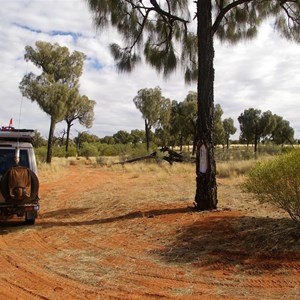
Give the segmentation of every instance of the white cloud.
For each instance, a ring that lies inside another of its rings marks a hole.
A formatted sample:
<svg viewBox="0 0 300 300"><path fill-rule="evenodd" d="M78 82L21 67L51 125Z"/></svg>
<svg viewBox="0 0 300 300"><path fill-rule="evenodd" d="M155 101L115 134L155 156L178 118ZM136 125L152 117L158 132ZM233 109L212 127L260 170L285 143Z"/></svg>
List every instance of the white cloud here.
<svg viewBox="0 0 300 300"><path fill-rule="evenodd" d="M173 74L167 81L146 65L139 66L132 74L120 74L116 72L113 60L109 52L108 44L117 41L118 37L112 29L97 33L92 22L92 18L84 0L13 0L1 2L0 35L0 86L1 109L0 114L0 125L6 125L13 116L15 126L33 128L38 130L47 138L50 122L49 117L34 103L22 97L18 87L25 73L30 71L39 72L32 64L24 61L24 49L27 44L33 46L38 39L67 46L72 51L83 51L87 56L81 81L81 92L96 101L94 126L88 131L101 137L113 134L120 130L143 129L144 123L139 112L135 107L132 100L140 89L161 86L163 96L182 102L190 90L196 91L196 84L186 86L180 73ZM263 111L270 110L286 119L295 130L295 137L300 138L299 98L300 66L300 46L283 40L271 28L266 22L256 40L234 46L222 45L215 41L215 103L221 104L224 112L223 117L232 117L239 128L237 117L246 109L253 107ZM72 136L86 129L75 123ZM65 123L59 123L56 130L57 134L65 127Z"/></svg>

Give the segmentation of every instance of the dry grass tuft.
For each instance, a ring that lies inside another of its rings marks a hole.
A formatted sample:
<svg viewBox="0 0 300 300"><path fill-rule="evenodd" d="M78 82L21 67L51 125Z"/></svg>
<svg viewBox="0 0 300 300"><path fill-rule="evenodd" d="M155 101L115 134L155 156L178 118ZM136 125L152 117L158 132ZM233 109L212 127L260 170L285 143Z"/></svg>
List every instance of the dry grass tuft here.
<svg viewBox="0 0 300 300"><path fill-rule="evenodd" d="M112 165L110 169L113 171L124 171L124 172L140 174L147 173L155 173L156 175L163 174L175 175L178 174L187 174L194 173L195 171L195 166L194 164L186 163L178 163L171 165L170 164L166 162L158 163L152 162L154 163L136 162L138 163L134 163L121 165L120 164Z"/></svg>
<svg viewBox="0 0 300 300"><path fill-rule="evenodd" d="M244 160L242 161L238 161L218 162L217 165L217 173L218 177L223 178L233 178L238 176L242 176L250 170L257 162L256 160Z"/></svg>
<svg viewBox="0 0 300 300"><path fill-rule="evenodd" d="M151 173L162 176L166 174L176 176L176 174L181 174L195 175L195 164L191 163L175 163L172 165L164 161L159 163L153 162L139 162L123 164L114 164L115 158L105 159L105 164L99 164L96 158L91 158L87 160L86 158L78 158L72 157L70 158L53 158L51 164L43 163L39 164L39 174L43 177L54 179L64 174L70 165L77 166L81 166L90 165L94 167L106 167L109 171L116 172L134 173L136 177L144 173ZM257 160L242 160L244 161L239 161L217 162L217 176L220 178L233 178L242 176L246 173L256 164Z"/></svg>
<svg viewBox="0 0 300 300"><path fill-rule="evenodd" d="M67 167L71 164L69 159L61 158L55 158L55 156L52 160L51 164L45 163L40 163L38 166L38 168L39 176L46 179L53 179L57 178L61 176L66 172L67 172Z"/></svg>

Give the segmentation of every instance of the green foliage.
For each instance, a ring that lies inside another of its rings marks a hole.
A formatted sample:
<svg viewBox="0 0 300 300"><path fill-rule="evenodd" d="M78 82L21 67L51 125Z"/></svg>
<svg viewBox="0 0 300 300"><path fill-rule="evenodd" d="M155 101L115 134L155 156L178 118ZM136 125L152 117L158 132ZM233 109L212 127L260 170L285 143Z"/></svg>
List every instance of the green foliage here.
<svg viewBox="0 0 300 300"><path fill-rule="evenodd" d="M248 174L247 179L243 185L243 189L247 192L255 194L262 203L267 202L275 205L287 211L291 218L296 221L300 222L300 150L298 149L286 154L283 154L270 161L262 162L258 163Z"/></svg>
<svg viewBox="0 0 300 300"><path fill-rule="evenodd" d="M279 144L283 145L284 143L288 143L292 144L294 141L294 131L292 127L291 129L289 122L283 119L282 117L275 114L274 116L275 122L275 126L272 132L271 139L273 141L277 144Z"/></svg>
<svg viewBox="0 0 300 300"><path fill-rule="evenodd" d="M294 148L290 147L282 147L282 153L284 154L291 153L289 152L294 151Z"/></svg>
<svg viewBox="0 0 300 300"><path fill-rule="evenodd" d="M55 157L65 157L65 147L61 146L54 146L52 150L52 155Z"/></svg>
<svg viewBox="0 0 300 300"><path fill-rule="evenodd" d="M132 129L134 130L131 130L130 135L131 133L132 142L133 144L137 144L143 142L145 142L145 131L136 129Z"/></svg>
<svg viewBox="0 0 300 300"><path fill-rule="evenodd" d="M67 132L66 145L66 149L68 149L69 143L70 130L72 125L75 120L78 120L81 125L86 127L87 128L91 128L93 123L94 117L94 107L96 103L94 100L90 100L87 96L83 95L82 97L79 93L80 92L76 92L73 96L68 98L67 105L67 111L64 118L67 124Z"/></svg>
<svg viewBox="0 0 300 300"><path fill-rule="evenodd" d="M34 132L34 136L32 140L32 142L33 146L37 148L39 147L46 146L47 144L47 140L42 137L40 133L36 130Z"/></svg>
<svg viewBox="0 0 300 300"><path fill-rule="evenodd" d="M127 132L123 130L119 130L116 134L113 135L113 137L116 143L123 144L127 144L131 142L132 142L132 138L131 134L130 134Z"/></svg>
<svg viewBox="0 0 300 300"><path fill-rule="evenodd" d="M46 146L42 146L42 147L35 148L35 154L38 165L40 163L45 163L46 161L47 152L47 148Z"/></svg>
<svg viewBox="0 0 300 300"><path fill-rule="evenodd" d="M149 128L150 128L156 124L159 120L160 113L159 115L159 113L161 109L161 100L162 98L161 91L160 87L157 87L153 89L152 88L148 89L147 88L139 90L137 96L134 97L133 101L136 107L142 114L143 119L147 122Z"/></svg>
<svg viewBox="0 0 300 300"><path fill-rule="evenodd" d="M76 157L77 155L77 150L75 146L70 146L68 149L68 156L71 157Z"/></svg>
<svg viewBox="0 0 300 300"><path fill-rule="evenodd" d="M98 154L100 156L119 156L124 158L122 159L129 158L133 158L137 157L144 156L147 154L147 149L146 151L145 143L131 144L111 144L99 143L97 144ZM150 145L150 150L155 149L157 145L151 144Z"/></svg>
<svg viewBox="0 0 300 300"><path fill-rule="evenodd" d="M190 91L183 102L172 101L171 125L170 128L171 137L173 142L172 144L182 146L194 141L196 137L197 117L197 93Z"/></svg>
<svg viewBox="0 0 300 300"><path fill-rule="evenodd" d="M128 153L128 157L130 158L141 157L147 155L147 151L144 143L141 143L131 147L129 152ZM150 145L150 149L154 149L155 147L155 145Z"/></svg>
<svg viewBox="0 0 300 300"><path fill-rule="evenodd" d="M106 27L110 24L115 27L124 39L125 43L124 47L114 43L109 46L117 66L120 71L132 71L136 64L141 61L141 55L144 54L146 61L159 71L166 75L175 70L178 62L184 64L181 60L177 50L174 45L185 39L187 31L186 26L190 20L187 0L176 1L172 1L162 4L155 1L145 4L141 1L102 0L102 1L87 0L90 9L93 15L94 22L97 27L102 28ZM186 62L190 56L187 56Z"/></svg>
<svg viewBox="0 0 300 300"><path fill-rule="evenodd" d="M84 142L81 147L80 150L80 156L83 156L87 158L87 159L91 157L97 157L98 155L98 149L96 145L95 144L91 144L86 142Z"/></svg>
<svg viewBox="0 0 300 300"><path fill-rule="evenodd" d="M85 142L90 143L97 143L100 139L99 140L98 136L91 134L86 133L88 132L78 132L78 136L74 138L74 141L77 146L78 149L80 149L82 144Z"/></svg>
<svg viewBox="0 0 300 300"><path fill-rule="evenodd" d="M259 27L265 19L269 18L270 20L274 20L274 27L286 38L299 42L300 38L299 33L299 12L300 6L299 1L289 0L283 2L279 1L257 1L251 0L249 1L236 1L237 5L233 5L233 1L222 1L222 5L216 5L215 9L216 11L216 15L221 15L227 8L226 6L232 5L231 9L226 11L226 15L221 20L218 28L217 35L222 41L224 40L235 43L242 39L253 39L257 34Z"/></svg>
<svg viewBox="0 0 300 300"><path fill-rule="evenodd" d="M99 156L118 156L120 153L120 148L123 146L118 144L112 144L102 143L97 145Z"/></svg>
<svg viewBox="0 0 300 300"><path fill-rule="evenodd" d="M165 98L161 95L161 91L160 87L153 88L148 89L147 88L139 90L137 96L134 97L133 101L136 107L140 111L145 122L145 131L147 147L147 151L149 151L150 145L150 138L151 128L154 127L163 129L166 134L168 127L170 118L171 110L171 104L170 100ZM167 135L165 137L167 140Z"/></svg>
<svg viewBox="0 0 300 300"><path fill-rule="evenodd" d="M55 146L53 147L53 151L52 153L53 157L65 157L66 154L66 150L64 146ZM68 155L69 157L73 157L77 156L77 150L75 146L72 146L68 148Z"/></svg>
<svg viewBox="0 0 300 300"><path fill-rule="evenodd" d="M35 148L35 152L36 158L38 163L44 163L46 162L47 154L47 148L46 146L42 146L42 147ZM65 147L61 146L54 146L52 150L54 151L52 153L53 157L65 157ZM69 147L69 155L70 157L74 157L77 156L77 151L75 146L71 146L73 147Z"/></svg>
<svg viewBox="0 0 300 300"><path fill-rule="evenodd" d="M29 46L25 46L25 53L24 57L26 61L30 61L41 70L41 74L37 75L32 72L24 75L19 87L22 94L33 102L36 102L41 109L49 115L51 120L49 132L47 162L50 163L52 156L52 141L56 124L64 119L70 106L71 99L76 99L78 95L79 85L79 78L82 74L83 66L85 56L82 52L74 51L71 55L68 48L60 46L58 43L52 44L38 40L35 44L36 48Z"/></svg>
<svg viewBox="0 0 300 300"><path fill-rule="evenodd" d="M213 132L214 136L214 142L215 144L224 145L226 141L225 136L225 132L222 120L223 111L220 104L216 104L214 108L214 116L213 114L214 122Z"/></svg>
<svg viewBox="0 0 300 300"><path fill-rule="evenodd" d="M269 140L282 145L287 142L291 144L294 142L294 131L289 125L288 121L283 120L283 118L274 114L274 115L269 111L261 113L261 111L253 108L251 108L244 111L238 118L240 125L241 133L240 137L241 141L246 141L247 144L254 143L255 147L254 151L256 152L257 148L257 144L262 140L268 141Z"/></svg>
<svg viewBox="0 0 300 300"><path fill-rule="evenodd" d="M112 54L120 71L132 71L138 62L142 61L141 57L143 53L147 62L156 69L166 75L176 70L177 65L181 65L187 82L198 80L198 49L197 38L191 18L201 14L208 14L203 5L199 6L199 11L194 11L188 0L175 1L140 1L106 0L97 1L93 0L86 0L91 11L96 27L103 29L111 25L117 29L125 42L124 47L116 44L110 44ZM212 7L208 6L213 12L212 26L204 25L207 30L212 32L222 41L227 41L234 44L242 40L248 40L256 37L260 26L267 19L273 21L275 27L283 36L296 42L300 42L299 17L300 6L299 1L291 0L279 1L257 1L253 0L245 1L224 1L211 1ZM106 32L104 29L99 32Z"/></svg>
<svg viewBox="0 0 300 300"><path fill-rule="evenodd" d="M234 120L231 118L227 118L223 120L223 126L225 135L226 145L227 143L227 148L229 148L229 141L230 135L231 135L235 134L236 130L237 130L234 125Z"/></svg>

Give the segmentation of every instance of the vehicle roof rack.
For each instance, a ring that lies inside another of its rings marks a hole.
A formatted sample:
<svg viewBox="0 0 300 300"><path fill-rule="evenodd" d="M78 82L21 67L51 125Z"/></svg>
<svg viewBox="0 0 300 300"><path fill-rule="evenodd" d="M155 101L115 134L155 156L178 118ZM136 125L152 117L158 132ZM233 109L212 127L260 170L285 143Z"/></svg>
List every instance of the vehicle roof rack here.
<svg viewBox="0 0 300 300"><path fill-rule="evenodd" d="M2 127L0 130L0 140L11 141L28 142L32 143L32 140L34 136L34 130L30 129L16 129L13 127Z"/></svg>

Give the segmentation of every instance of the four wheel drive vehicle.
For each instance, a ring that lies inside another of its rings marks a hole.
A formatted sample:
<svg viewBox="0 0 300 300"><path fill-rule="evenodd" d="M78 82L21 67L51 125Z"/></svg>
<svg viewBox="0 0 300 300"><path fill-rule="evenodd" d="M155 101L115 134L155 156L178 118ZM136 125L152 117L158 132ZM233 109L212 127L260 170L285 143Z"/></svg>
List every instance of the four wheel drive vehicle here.
<svg viewBox="0 0 300 300"><path fill-rule="evenodd" d="M34 150L32 143L32 139L34 134L34 130L22 129L15 129L12 127L3 127L0 130L0 211L0 219L5 220L14 216L25 217L25 223L31 225L35 223L39 208L39 196L38 198L39 183L37 175L37 168Z"/></svg>

